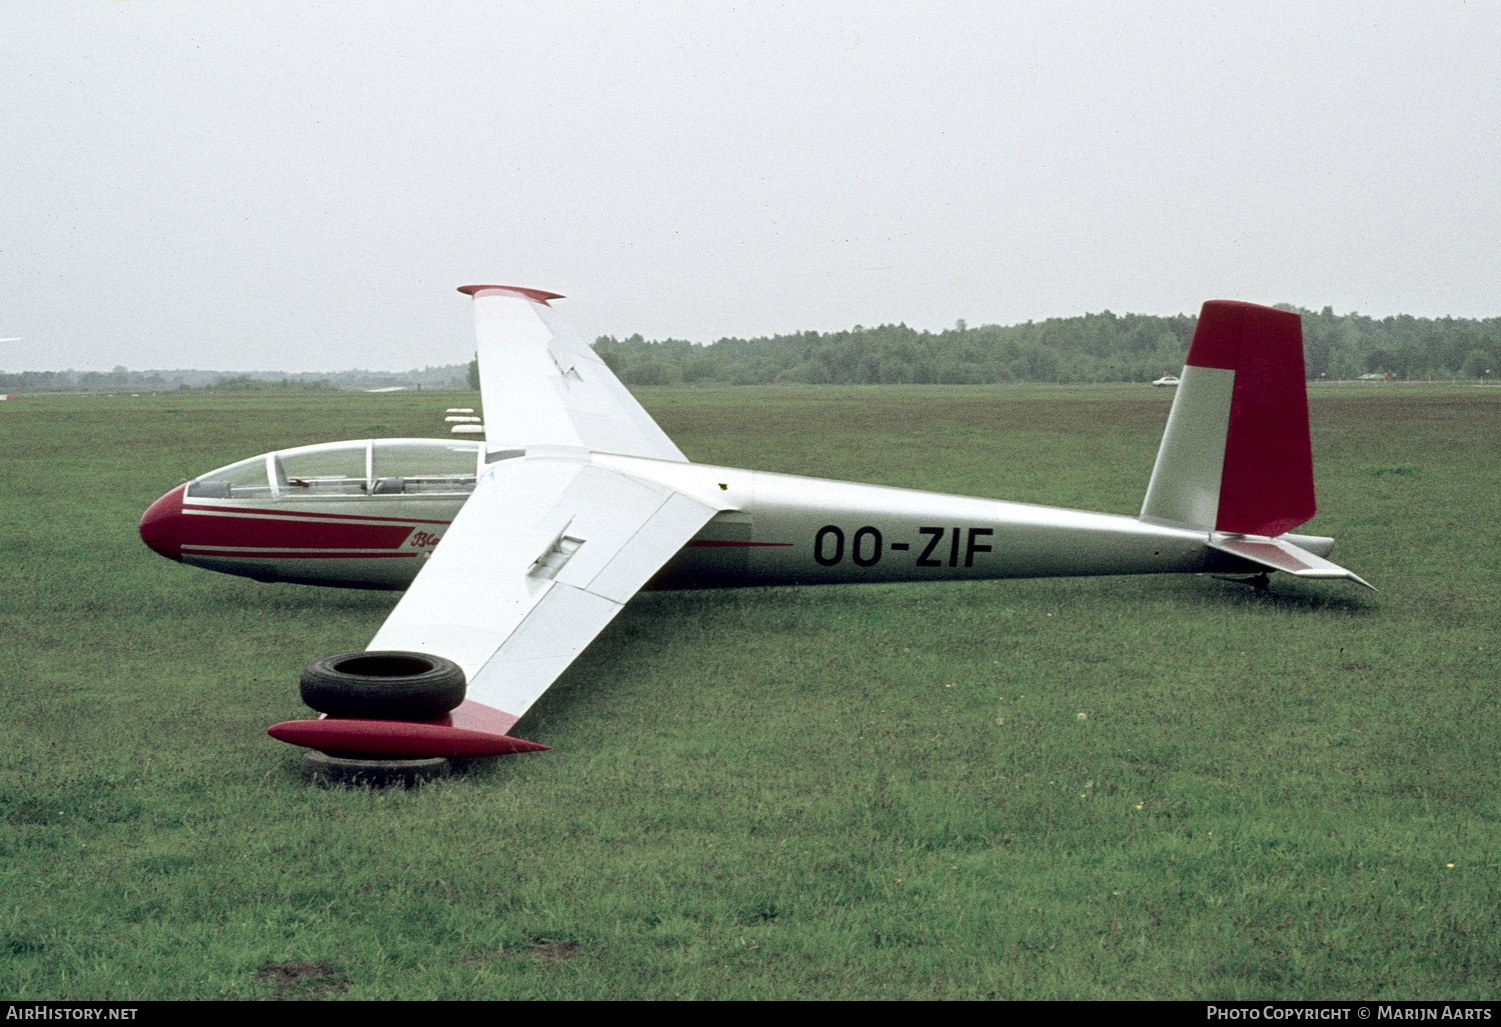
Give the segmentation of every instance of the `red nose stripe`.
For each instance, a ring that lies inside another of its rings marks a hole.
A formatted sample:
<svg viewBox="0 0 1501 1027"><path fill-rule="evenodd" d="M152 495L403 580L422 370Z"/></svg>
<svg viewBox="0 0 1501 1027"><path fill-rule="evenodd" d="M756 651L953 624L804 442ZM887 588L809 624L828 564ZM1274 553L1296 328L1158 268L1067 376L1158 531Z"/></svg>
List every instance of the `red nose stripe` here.
<svg viewBox="0 0 1501 1027"><path fill-rule="evenodd" d="M140 535L144 543L154 551L172 560L180 561L183 530L182 502L185 486L179 486L153 503L143 515L139 528Z"/></svg>
<svg viewBox="0 0 1501 1027"><path fill-rule="evenodd" d="M192 551L211 546L216 552L231 549L262 550L393 550L402 545L414 528L414 523L376 524L328 519L315 520L291 517L237 516L232 513L199 514L190 506L182 517L180 547Z"/></svg>

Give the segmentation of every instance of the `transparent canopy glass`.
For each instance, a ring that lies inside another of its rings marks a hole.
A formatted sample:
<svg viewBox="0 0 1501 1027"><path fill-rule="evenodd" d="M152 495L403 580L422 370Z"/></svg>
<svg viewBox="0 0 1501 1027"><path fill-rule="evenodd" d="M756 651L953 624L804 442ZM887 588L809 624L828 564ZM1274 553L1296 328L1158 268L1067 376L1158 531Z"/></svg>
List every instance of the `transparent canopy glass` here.
<svg viewBox="0 0 1501 1027"><path fill-rule="evenodd" d="M480 442L433 439L393 439L338 442L293 448L244 460L201 476L190 484L187 495L220 498L303 498L339 495L392 495L472 491L482 446Z"/></svg>

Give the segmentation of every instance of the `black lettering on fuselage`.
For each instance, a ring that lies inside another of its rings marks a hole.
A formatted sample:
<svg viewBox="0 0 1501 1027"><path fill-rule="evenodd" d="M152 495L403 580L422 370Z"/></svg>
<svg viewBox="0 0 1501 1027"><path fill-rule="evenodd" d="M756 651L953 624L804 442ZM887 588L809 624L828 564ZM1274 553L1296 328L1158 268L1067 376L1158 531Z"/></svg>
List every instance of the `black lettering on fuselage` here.
<svg viewBox="0 0 1501 1027"><path fill-rule="evenodd" d="M928 559L946 532L944 528L938 527L920 527L919 531L923 534L931 536L927 545L916 561L916 565L922 567L936 567L942 565L942 560Z"/></svg>
<svg viewBox="0 0 1501 1027"><path fill-rule="evenodd" d="M981 537L994 536L995 530L988 528L939 527L931 526L916 529L928 538L915 562L918 567L942 567L945 561L937 553L944 536L951 531L947 566L957 568L963 538L964 568L973 567L976 555L992 552L992 546L979 541ZM881 531L874 526L866 525L855 530L850 542L850 556L855 564L864 568L873 567L881 561L886 543ZM821 527L815 534L813 554L817 563L826 568L841 563L845 555L846 537L844 529L831 524ZM906 542L891 542L888 547L894 552L911 551L912 545Z"/></svg>
<svg viewBox="0 0 1501 1027"><path fill-rule="evenodd" d="M994 534L993 529L979 528L969 528L968 533L968 538L966 546L965 567L972 567L975 553L988 553L992 551L990 545L978 545L975 538L979 535L989 536ZM955 529L957 545L958 529Z"/></svg>
<svg viewBox="0 0 1501 1027"><path fill-rule="evenodd" d="M832 566L840 562L843 557L845 540L843 531L838 527L833 525L827 525L820 529L815 536L814 555L816 561L823 566ZM834 542L834 550L832 556L825 556L825 539L832 535Z"/></svg>

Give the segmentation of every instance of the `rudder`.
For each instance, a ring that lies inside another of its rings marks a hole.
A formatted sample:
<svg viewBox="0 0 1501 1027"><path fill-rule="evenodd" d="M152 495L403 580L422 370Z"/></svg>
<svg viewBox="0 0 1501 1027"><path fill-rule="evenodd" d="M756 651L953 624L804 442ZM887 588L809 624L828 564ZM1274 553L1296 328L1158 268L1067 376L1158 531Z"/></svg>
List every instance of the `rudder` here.
<svg viewBox="0 0 1501 1027"><path fill-rule="evenodd" d="M1246 535L1278 536L1309 520L1315 512L1312 466L1300 317L1294 313L1237 301L1209 301L1204 303L1140 515L1145 520Z"/></svg>

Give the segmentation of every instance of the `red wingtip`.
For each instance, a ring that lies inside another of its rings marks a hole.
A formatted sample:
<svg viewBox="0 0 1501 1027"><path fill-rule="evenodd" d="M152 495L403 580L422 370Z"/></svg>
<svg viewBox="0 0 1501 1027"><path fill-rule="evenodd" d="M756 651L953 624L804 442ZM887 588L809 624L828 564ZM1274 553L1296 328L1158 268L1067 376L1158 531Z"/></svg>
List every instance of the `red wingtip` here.
<svg viewBox="0 0 1501 1027"><path fill-rule="evenodd" d="M269 734L280 741L328 752L354 752L394 758L490 756L549 750L548 746L506 734L518 720L517 716L468 700L446 715L433 721L410 722L324 717L319 719L282 722L267 729Z"/></svg>
<svg viewBox="0 0 1501 1027"><path fill-rule="evenodd" d="M497 291L516 293L543 305L549 305L548 300L566 298L560 294L528 288L497 285L468 285L459 287L457 291L476 297L482 292Z"/></svg>

